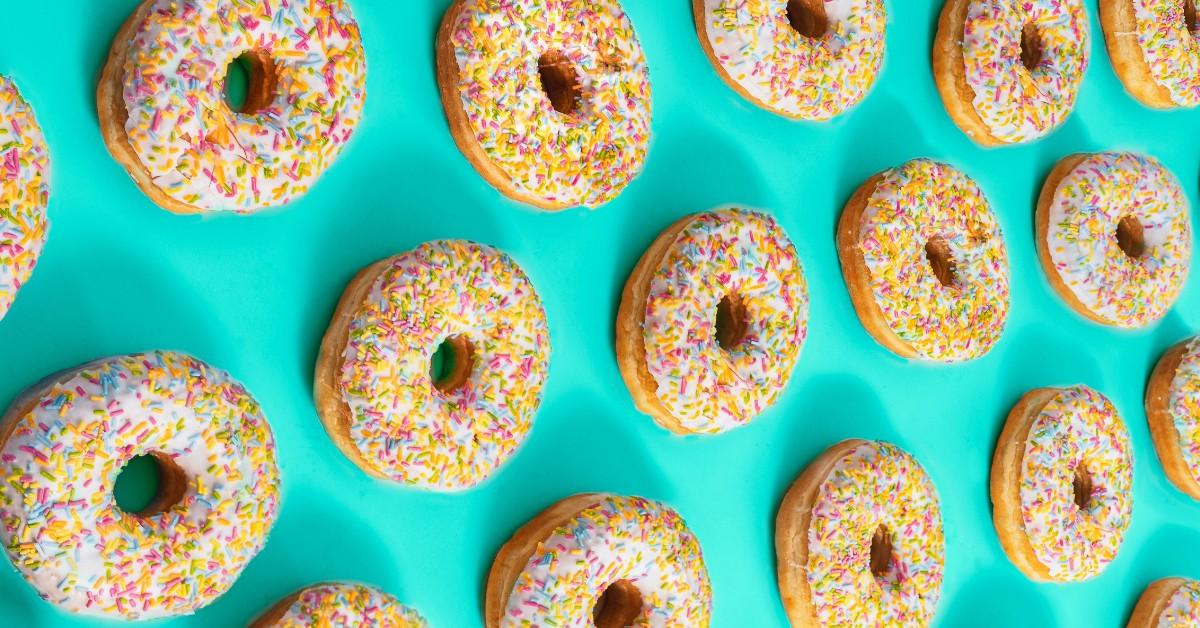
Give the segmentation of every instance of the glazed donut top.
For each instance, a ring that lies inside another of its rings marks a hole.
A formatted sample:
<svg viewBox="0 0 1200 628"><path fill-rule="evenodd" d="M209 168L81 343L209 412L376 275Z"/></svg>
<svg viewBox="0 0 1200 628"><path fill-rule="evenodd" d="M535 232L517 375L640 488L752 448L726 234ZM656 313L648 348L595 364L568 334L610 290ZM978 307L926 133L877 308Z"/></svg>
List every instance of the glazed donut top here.
<svg viewBox="0 0 1200 628"><path fill-rule="evenodd" d="M1200 336L1189 341L1174 374L1169 389L1168 405L1181 455L1193 478L1200 482Z"/></svg>
<svg viewBox="0 0 1200 628"><path fill-rule="evenodd" d="M125 62L123 98L128 115L125 128L129 143L157 187L174 200L208 211L248 211L285 204L303 195L339 154L360 121L365 94L365 59L357 26L345 1L296 2L224 0L153 0L138 13L142 20L129 46ZM248 50L268 53L275 66L275 94L262 110L249 114L234 113L226 103L223 80L228 65Z"/></svg>
<svg viewBox="0 0 1200 628"><path fill-rule="evenodd" d="M49 161L46 143L33 111L11 80L0 75L0 320L6 314L22 284L29 279L48 235L49 223L46 213L49 193Z"/></svg>
<svg viewBox="0 0 1200 628"><path fill-rule="evenodd" d="M1127 429L1109 400L1088 386L1077 386L1059 390L1045 405L1029 430L1020 472L1020 495L1022 516L1026 535L1038 560L1055 580L1080 580L1097 574L1115 557L1131 519L1132 503L1132 450ZM1076 475L1081 473L1086 476L1093 488L1086 507L1081 510L1073 498L1073 485Z"/></svg>
<svg viewBox="0 0 1200 628"><path fill-rule="evenodd" d="M351 323L341 375L341 395L351 411L350 435L362 457L382 476L417 486L445 490L464 489L478 484L514 453L529 431L545 385L550 347L547 324L541 301L525 274L511 258L492 247L463 241L433 241L387 261L388 269L377 279ZM430 359L441 343L451 337L466 337L472 346L473 365L468 383L450 392L436 389L430 373Z"/></svg>
<svg viewBox="0 0 1200 628"><path fill-rule="evenodd" d="M1144 60L1154 81L1166 90L1174 104L1184 107L1193 107L1200 104L1200 43L1187 26L1182 1L1152 0L1131 0L1136 22L1136 37Z"/></svg>
<svg viewBox="0 0 1200 628"><path fill-rule="evenodd" d="M893 444L863 441L837 462L820 487L808 531L807 577L815 613L820 626L891 626L926 625L932 617L941 593L944 563L944 533L938 496L930 478L916 460ZM870 567L872 538L881 527L891 535L892 561L886 572L877 579Z"/></svg>
<svg viewBox="0 0 1200 628"><path fill-rule="evenodd" d="M425 628L429 625L418 612L404 606L394 597L376 588L364 585L344 583L332 583L312 586L301 591L279 620L271 624L280 628L352 628L369 626L377 628Z"/></svg>
<svg viewBox="0 0 1200 628"><path fill-rule="evenodd" d="M1157 626L1161 628L1173 628L1200 625L1200 582L1193 580L1186 580L1175 589L1170 598L1167 605L1159 615Z"/></svg>
<svg viewBox="0 0 1200 628"><path fill-rule="evenodd" d="M964 72L968 84L974 93L973 107L993 137L1005 143L1019 143L1039 138L1063 122L1073 108L1078 88L1088 64L1089 34L1087 15L1081 0L972 0L968 6L964 27L963 48ZM1037 33L1040 61L1033 71L1025 69L1021 55L1023 30L1028 25L1033 25Z"/></svg>
<svg viewBox="0 0 1200 628"><path fill-rule="evenodd" d="M823 0L827 29L818 39L805 36L790 26L787 14L787 0L704 0L706 34L716 59L730 78L756 101L783 115L813 120L828 120L859 102L874 83L884 57L887 14L882 0Z"/></svg>
<svg viewBox="0 0 1200 628"><path fill-rule="evenodd" d="M464 5L449 33L458 67L460 101L475 140L490 160L506 173L520 195L542 199L563 207L579 205L594 207L613 199L640 172L646 155L651 119L650 81L646 61L633 27L617 0L510 0L500 3L487 0L460 0ZM576 73L580 95L575 112L565 115L554 110L539 79L539 52L556 52L564 56Z"/></svg>
<svg viewBox="0 0 1200 628"><path fill-rule="evenodd" d="M643 610L633 623L637 626L708 626L712 592L699 543L678 513L665 505L637 497L597 495L596 503L580 512L539 544L513 586L501 626L535 626L584 627L593 625L593 609L606 586L624 579L636 586L643 599Z"/></svg>
<svg viewBox="0 0 1200 628"><path fill-rule="evenodd" d="M260 551L279 510L279 479L273 437L255 399L226 373L184 354L155 352L105 359L55 378L38 394L29 413L7 417L16 423L0 454L0 535L13 563L45 599L68 611L93 616L151 619L188 613L213 601L231 586L249 560ZM130 458L147 453L161 453L181 469L188 481L181 500L161 514L144 516L121 511L111 493L117 477Z"/></svg>
<svg viewBox="0 0 1200 628"><path fill-rule="evenodd" d="M695 432L716 433L744 424L775 402L790 377L806 337L808 308L807 286L795 248L781 226L768 214L738 209L729 209L695 215L678 235L650 281L643 326L647 368L657 384L657 398L682 425ZM715 314L722 299L733 294L744 307L746 329L742 339L730 350L723 349L716 339Z"/></svg>
<svg viewBox="0 0 1200 628"><path fill-rule="evenodd" d="M1086 156L1059 184L1050 206L1046 246L1057 273L1076 298L1093 314L1111 324L1129 328L1143 327L1161 318L1176 300L1187 278L1192 247L1192 236L1188 204L1177 179L1155 159L1130 153L1099 153ZM1115 236L1120 220L1134 218L1143 229L1144 251L1136 260L1122 251Z"/></svg>
<svg viewBox="0 0 1200 628"><path fill-rule="evenodd" d="M1006 323L1009 306L1009 274L1007 250L996 216L977 184L953 166L919 158L882 173L860 219L858 242L869 273L872 295L890 329L922 359L949 362L967 360L986 354L1000 337ZM944 285L929 265L927 245L936 240L948 247L953 259L953 285Z"/></svg>

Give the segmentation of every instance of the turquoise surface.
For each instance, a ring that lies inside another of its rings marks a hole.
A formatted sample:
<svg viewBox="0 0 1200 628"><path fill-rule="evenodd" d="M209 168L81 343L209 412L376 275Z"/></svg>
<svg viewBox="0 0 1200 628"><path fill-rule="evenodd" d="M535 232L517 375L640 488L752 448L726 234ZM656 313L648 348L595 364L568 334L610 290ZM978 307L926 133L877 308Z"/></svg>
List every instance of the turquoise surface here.
<svg viewBox="0 0 1200 628"><path fill-rule="evenodd" d="M159 348L185 350L230 371L259 398L276 432L284 484L282 514L267 545L228 594L191 617L163 623L198 627L241 625L291 590L320 580L351 579L375 583L422 611L437 627L481 624L481 594L494 551L519 525L559 498L581 491L611 491L666 500L681 512L701 541L714 587L714 626L772 626L786 624L775 583L774 520L776 506L792 479L826 446L849 437L885 439L905 447L923 463L941 492L947 541L946 576L937 622L947 626L1122 626L1144 585L1166 574L1200 577L1200 506L1168 485L1152 449L1141 401L1145 381L1159 353L1200 325L1200 277L1194 277L1171 314L1152 329L1131 333L1103 329L1073 313L1054 295L1035 258L1033 201L1052 163L1070 152L1121 149L1151 153L1179 176L1194 207L1200 166L1200 112L1152 113L1126 95L1109 65L1093 0L1089 0L1092 60L1074 114L1060 131L1033 145L993 150L977 148L950 122L936 93L928 62L940 1L891 0L886 65L872 94L854 111L826 125L788 121L748 104L720 81L699 49L687 0L623 0L649 58L654 98L654 137L644 173L615 201L600 209L544 214L505 200L482 180L453 146L438 98L433 59L434 31L449 0L353 0L369 58L368 100L364 122L342 159L304 200L251 217L177 217L145 199L105 150L94 114L94 82L114 34L135 0L8 1L0 71L12 74L41 119L52 151L51 237L37 272L0 326L0 405L40 377L99 356ZM343 287L360 267L431 238L471 238L500 247L519 260L543 295L554 352L545 401L524 449L484 486L461 495L426 494L371 479L343 457L325 436L311 403L311 377L319 341ZM681 216L732 202L771 210L795 240L811 286L810 336L781 402L747 427L716 437L676 438L636 411L621 381L613 353L613 320L624 279L657 232ZM865 177L919 155L949 161L976 178L998 212L1012 259L1012 308L1007 331L990 355L966 365L943 367L906 363L875 344L857 321L840 275L832 234L842 204ZM1030 582L1004 556L991 523L987 481L994 442L1009 408L1028 388L1086 382L1109 396L1127 421L1135 449L1134 514L1124 547L1103 575L1083 584L1041 585ZM39 599L14 570L0 566L0 624L15 626L106 625L67 617Z"/></svg>

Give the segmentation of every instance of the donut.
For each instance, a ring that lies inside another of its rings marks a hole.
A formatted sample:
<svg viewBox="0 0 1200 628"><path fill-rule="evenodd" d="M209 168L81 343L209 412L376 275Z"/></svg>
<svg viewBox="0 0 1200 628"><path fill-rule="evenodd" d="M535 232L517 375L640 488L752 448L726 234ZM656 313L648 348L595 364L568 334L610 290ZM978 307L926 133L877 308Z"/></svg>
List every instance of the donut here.
<svg viewBox="0 0 1200 628"><path fill-rule="evenodd" d="M807 286L796 250L781 226L766 213L731 208L692 215L679 220L660 234L636 265L624 288L616 325L616 350L621 373L638 409L675 434L719 433L747 423L775 402L791 377L807 332L808 302Z"/></svg>
<svg viewBox="0 0 1200 628"><path fill-rule="evenodd" d="M628 626L673 626L708 627L710 620L712 590L699 543L680 515L666 505L642 498L602 494L580 494L561 500L521 527L498 551L487 580L484 611L486 628L529 626L559 626L617 628Z"/></svg>
<svg viewBox="0 0 1200 628"><path fill-rule="evenodd" d="M811 120L829 120L858 104L872 88L884 59L887 13L883 0L692 0L694 18L702 47L721 78L746 99L761 107L786 117Z"/></svg>
<svg viewBox="0 0 1200 628"><path fill-rule="evenodd" d="M1041 265L1055 290L1071 308L1097 323L1125 328L1142 328L1162 318L1177 299L1186 281L1192 247L1192 236L1188 203L1177 179L1155 159L1135 154L1110 152L1072 155L1058 162L1042 188L1036 212L1037 247Z"/></svg>
<svg viewBox="0 0 1200 628"><path fill-rule="evenodd" d="M448 491L465 489L479 484L512 456L529 432L545 386L550 348L547 323L541 300L523 271L509 256L489 246L463 241L446 240L423 243L413 250L372 264L359 272L346 289L320 347L314 387L319 417L332 440L351 461L373 476L421 488ZM442 346L452 364L441 377L431 373L431 359Z"/></svg>
<svg viewBox="0 0 1200 628"><path fill-rule="evenodd" d="M596 207L613 199L640 173L646 156L651 120L650 82L646 61L633 27L617 0L455 0L445 13L436 41L437 80L453 139L469 162L489 184L510 198L548 211L577 206Z"/></svg>
<svg viewBox="0 0 1200 628"><path fill-rule="evenodd" d="M1026 393L1010 412L996 448L991 471L990 487L994 521L1003 549L1019 570L1032 580L1047 582L1081 581L1099 574L1116 555L1130 521L1132 509L1132 451L1128 431L1110 401L1092 388L1083 385L1066 388L1039 388Z"/></svg>
<svg viewBox="0 0 1200 628"><path fill-rule="evenodd" d="M956 362L974 359L988 353L1002 335L1009 309L1009 270L1007 249L995 214L977 183L953 166L919 158L873 176L858 188L846 205L839 220L836 239L843 276L859 319L870 335L883 346L901 357L939 362Z"/></svg>
<svg viewBox="0 0 1200 628"><path fill-rule="evenodd" d="M247 212L283 205L303 196L338 157L361 120L365 93L365 57L357 25L345 0L298 2L227 0L144 0L116 35L97 88L97 108L103 137L109 152L153 202L175 213ZM236 110L225 98L226 71L235 60L248 70L247 98Z"/></svg>
<svg viewBox="0 0 1200 628"><path fill-rule="evenodd" d="M369 626L376 628L428 628L428 623L418 612L401 604L396 598L374 587L360 584L338 582L318 584L306 587L282 599L252 623L249 628L353 628Z"/></svg>
<svg viewBox="0 0 1200 628"><path fill-rule="evenodd" d="M1154 446L1168 478L1176 487L1194 499L1200 500L1200 337L1193 337L1171 347L1158 362L1151 375L1145 397L1145 408Z"/></svg>
<svg viewBox="0 0 1200 628"><path fill-rule="evenodd" d="M46 211L50 190L48 149L34 112L13 82L8 77L0 76L0 321L5 317L22 285L29 280L48 236L49 222Z"/></svg>
<svg viewBox="0 0 1200 628"><path fill-rule="evenodd" d="M1024 143L1043 137L1063 123L1072 110L1089 60L1089 27L1083 0L946 0L939 19L932 60L935 82L946 109L954 123L975 142L984 146Z"/></svg>
<svg viewBox="0 0 1200 628"><path fill-rule="evenodd" d="M1197 30L1195 6L1191 0L1099 0L1100 18L1108 51L1115 71L1128 92L1137 100L1148 107L1163 109L1194 107L1200 103L1200 44L1193 33Z"/></svg>
<svg viewBox="0 0 1200 628"><path fill-rule="evenodd" d="M228 590L264 544L279 511L279 478L273 434L255 398L225 372L185 354L157 351L102 359L49 377L24 392L5 413L0 437L0 538L13 564L43 599L68 612L109 619L141 620L186 615L209 604ZM157 494L144 510L124 512L112 496L116 479L127 463L137 456L152 456L161 474Z"/></svg>
<svg viewBox="0 0 1200 628"><path fill-rule="evenodd" d="M1128 624L1128 628L1167 628L1196 626L1200 625L1200 582L1181 578L1166 578L1156 581L1147 587L1138 600Z"/></svg>
<svg viewBox="0 0 1200 628"><path fill-rule="evenodd" d="M908 453L889 443L854 439L835 444L809 465L788 490L778 511L775 536L779 587L785 609L792 626L927 626L935 612L942 587L945 544L939 499L933 483L919 463Z"/></svg>

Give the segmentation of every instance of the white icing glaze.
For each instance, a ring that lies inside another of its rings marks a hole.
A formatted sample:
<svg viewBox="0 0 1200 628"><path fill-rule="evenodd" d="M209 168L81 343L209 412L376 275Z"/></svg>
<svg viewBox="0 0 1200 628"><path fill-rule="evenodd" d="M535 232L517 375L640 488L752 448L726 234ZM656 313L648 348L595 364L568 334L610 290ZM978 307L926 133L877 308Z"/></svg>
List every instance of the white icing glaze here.
<svg viewBox="0 0 1200 628"><path fill-rule="evenodd" d="M206 211L250 211L284 204L302 195L335 160L359 123L365 94L365 60L357 26L345 1L302 2L218 0L153 0L139 12L143 19L130 43L124 65L124 101L128 115L125 127L130 145L158 188L175 200ZM257 49L268 51L276 66L275 95L263 110L249 115L233 112L226 103L223 84L227 66L242 54Z"/></svg>
<svg viewBox="0 0 1200 628"><path fill-rule="evenodd" d="M1177 445L1182 457L1192 476L1196 481L1200 483L1200 336L1189 341L1173 376L1169 390L1168 408L1172 419Z"/></svg>
<svg viewBox="0 0 1200 628"><path fill-rule="evenodd" d="M1200 103L1200 39L1188 29L1182 3L1196 0L1132 0L1137 28L1137 40L1147 67L1154 82L1166 89L1175 104L1182 107L1193 107Z"/></svg>
<svg viewBox="0 0 1200 628"><path fill-rule="evenodd" d="M46 209L49 193L49 161L46 143L33 111L12 81L0 75L0 319L4 318L23 283L30 278L47 238L49 225Z"/></svg>
<svg viewBox="0 0 1200 628"><path fill-rule="evenodd" d="M1200 625L1200 582L1193 580L1187 580L1178 587L1171 596L1166 607L1161 613L1156 624L1158 628L1193 628Z"/></svg>

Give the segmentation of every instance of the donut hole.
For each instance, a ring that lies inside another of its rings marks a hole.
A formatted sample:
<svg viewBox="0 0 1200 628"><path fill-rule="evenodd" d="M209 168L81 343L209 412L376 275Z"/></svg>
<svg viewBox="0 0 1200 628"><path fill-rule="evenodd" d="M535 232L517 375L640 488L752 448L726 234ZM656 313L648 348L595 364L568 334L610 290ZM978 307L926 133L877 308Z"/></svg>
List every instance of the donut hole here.
<svg viewBox="0 0 1200 628"><path fill-rule="evenodd" d="M1183 5L1183 11L1185 26L1189 32L1195 33L1198 29L1196 8L1193 0L1181 0Z"/></svg>
<svg viewBox="0 0 1200 628"><path fill-rule="evenodd" d="M538 69L541 87L555 111L564 115L571 116L576 112L580 104L582 89L575 66L565 54L557 50L551 50L541 55L538 61Z"/></svg>
<svg viewBox="0 0 1200 628"><path fill-rule="evenodd" d="M641 593L633 583L627 580L619 580L610 584L602 591L593 608L593 623L598 628L622 628L632 625L642 612L643 600Z"/></svg>
<svg viewBox="0 0 1200 628"><path fill-rule="evenodd" d="M434 388L443 393L452 393L464 387L468 383L474 360L474 349L472 344L465 336L454 336L443 341L432 355L430 361L430 375Z"/></svg>
<svg viewBox="0 0 1200 628"><path fill-rule="evenodd" d="M828 30L828 19L825 12L823 0L788 0L786 7L786 17L791 28L801 35L811 39L821 39Z"/></svg>
<svg viewBox="0 0 1200 628"><path fill-rule="evenodd" d="M1035 70L1040 64L1044 55L1044 46L1042 38L1036 26L1032 23L1028 23L1023 27L1020 45L1021 47L1020 51L1022 63L1027 70L1031 72Z"/></svg>
<svg viewBox="0 0 1200 628"><path fill-rule="evenodd" d="M717 304L715 323L715 337L718 344L725 352L732 352L737 350L746 339L749 325L748 314L743 300L737 294L728 294Z"/></svg>
<svg viewBox="0 0 1200 628"><path fill-rule="evenodd" d="M934 275L944 287L955 287L957 283L956 263L949 243L940 236L935 236L926 242L925 247L926 259Z"/></svg>
<svg viewBox="0 0 1200 628"><path fill-rule="evenodd" d="M271 55L263 49L255 49L244 53L233 60L227 68L224 83L224 92L227 105L235 112L247 115L254 115L267 108L274 99L277 83L277 67Z"/></svg>
<svg viewBox="0 0 1200 628"><path fill-rule="evenodd" d="M1118 222L1115 234L1119 248L1131 259L1139 259L1145 252L1145 237L1144 228L1140 221L1132 216L1126 216Z"/></svg>
<svg viewBox="0 0 1200 628"><path fill-rule="evenodd" d="M1077 468L1072 481L1073 500L1078 509L1086 511L1089 507L1092 500L1092 495L1094 487L1089 473L1084 468Z"/></svg>
<svg viewBox="0 0 1200 628"><path fill-rule="evenodd" d="M184 471L169 455L159 452L135 456L121 469L114 483L113 496L119 510L125 513L144 518L155 516L171 509L182 501L187 485L187 477Z"/></svg>
<svg viewBox="0 0 1200 628"><path fill-rule="evenodd" d="M871 540L869 561L871 573L875 578L882 585L885 578L892 570L893 550L892 535L886 527L881 525L875 531Z"/></svg>

